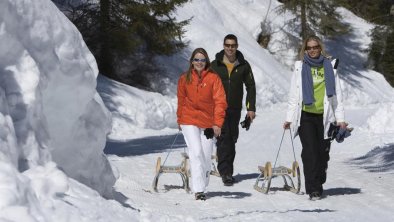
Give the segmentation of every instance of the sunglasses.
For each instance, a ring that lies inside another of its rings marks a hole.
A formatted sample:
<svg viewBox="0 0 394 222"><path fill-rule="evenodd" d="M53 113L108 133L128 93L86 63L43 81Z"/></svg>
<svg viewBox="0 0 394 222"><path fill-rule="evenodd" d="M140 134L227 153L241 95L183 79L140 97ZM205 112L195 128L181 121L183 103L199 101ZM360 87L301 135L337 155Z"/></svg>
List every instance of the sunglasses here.
<svg viewBox="0 0 394 222"><path fill-rule="evenodd" d="M320 46L318 45L316 46L307 46L306 49L308 51L312 50L316 50L320 49Z"/></svg>
<svg viewBox="0 0 394 222"><path fill-rule="evenodd" d="M237 44L224 44L225 47L230 48L236 48L237 46Z"/></svg>
<svg viewBox="0 0 394 222"><path fill-rule="evenodd" d="M200 62L205 63L207 61L204 57L204 59L193 58L193 62Z"/></svg>

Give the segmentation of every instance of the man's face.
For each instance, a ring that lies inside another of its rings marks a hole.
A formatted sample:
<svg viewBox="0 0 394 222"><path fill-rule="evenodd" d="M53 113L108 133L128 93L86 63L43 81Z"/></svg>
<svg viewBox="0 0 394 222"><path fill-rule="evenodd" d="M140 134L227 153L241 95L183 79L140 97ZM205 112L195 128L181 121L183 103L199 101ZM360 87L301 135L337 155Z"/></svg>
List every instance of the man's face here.
<svg viewBox="0 0 394 222"><path fill-rule="evenodd" d="M225 40L223 47L224 45L224 52L226 56L227 57L231 57L235 56L237 48L238 48L238 45L237 45L235 40L230 39L226 39L228 40Z"/></svg>

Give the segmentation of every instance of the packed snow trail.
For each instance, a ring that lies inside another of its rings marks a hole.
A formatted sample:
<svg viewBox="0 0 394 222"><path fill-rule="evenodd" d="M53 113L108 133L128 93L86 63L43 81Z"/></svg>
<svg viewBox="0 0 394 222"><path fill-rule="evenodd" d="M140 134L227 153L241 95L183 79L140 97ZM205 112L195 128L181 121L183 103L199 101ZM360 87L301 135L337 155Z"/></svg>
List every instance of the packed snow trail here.
<svg viewBox="0 0 394 222"><path fill-rule="evenodd" d="M158 193L152 191L151 186L154 175L157 157L165 158L175 137L174 133L157 137L147 137L124 142L108 142L105 150L113 167L119 170L119 178L116 184L116 190L130 199L130 203L133 207L141 209L145 218L160 218L164 221L259 221L263 218L270 221L312 221L317 217L323 221L361 221L376 220L377 217L384 221L394 221L393 208L394 189L391 185L394 183L393 170L387 169L382 172L372 172L364 168L364 163L362 157L375 147L383 139L387 139L390 135L374 136L364 130L365 120L374 110L349 110L347 116L352 117L349 121L355 129L350 137L340 144L333 142L331 149L331 159L329 163L327 182L324 186L324 199L317 201L309 201L307 195L299 195L280 189L283 184L282 178L273 179L270 192L266 195L252 189L258 174L257 166L269 161L274 162L283 131L282 124L284 118L283 107L280 105L272 109L259 112L249 131L242 130L237 146L234 175L238 182L231 187L225 187L219 177L211 176L206 201L194 201L194 195L186 193L182 186L182 181L179 175L173 174L164 174L159 178ZM277 164L289 167L294 159L289 136L286 132ZM180 164L184 141L178 138L166 164ZM300 156L301 148L298 136L294 141L297 160L300 164L302 180L302 187L301 191L305 191L304 186L302 163Z"/></svg>

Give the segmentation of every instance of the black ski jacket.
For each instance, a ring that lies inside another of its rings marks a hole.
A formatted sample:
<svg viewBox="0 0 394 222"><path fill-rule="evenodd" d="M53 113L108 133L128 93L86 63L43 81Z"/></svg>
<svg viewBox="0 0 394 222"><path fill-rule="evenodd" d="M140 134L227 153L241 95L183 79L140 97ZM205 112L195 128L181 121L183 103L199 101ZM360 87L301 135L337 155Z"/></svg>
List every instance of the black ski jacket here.
<svg viewBox="0 0 394 222"><path fill-rule="evenodd" d="M243 91L243 84L245 84L246 90L246 107L248 111L256 111L255 105L256 101L256 90L254 78L252 70L250 64L245 60L243 55L240 51L236 50L236 57L237 59L233 69L230 75L229 74L226 66L223 62L224 50L223 50L216 54L215 60L211 62L211 67L214 71L218 73L221 78L226 94L228 108L237 109L242 109Z"/></svg>

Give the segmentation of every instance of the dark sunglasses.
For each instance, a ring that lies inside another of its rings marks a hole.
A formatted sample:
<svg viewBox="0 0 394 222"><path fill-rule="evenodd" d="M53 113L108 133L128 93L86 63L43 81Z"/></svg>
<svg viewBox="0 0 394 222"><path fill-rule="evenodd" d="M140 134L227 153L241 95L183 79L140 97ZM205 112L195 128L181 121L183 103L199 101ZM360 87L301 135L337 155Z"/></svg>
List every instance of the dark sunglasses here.
<svg viewBox="0 0 394 222"><path fill-rule="evenodd" d="M193 61L196 62L201 62L205 63L207 61L204 57L204 59L193 58Z"/></svg>
<svg viewBox="0 0 394 222"><path fill-rule="evenodd" d="M318 45L316 46L307 46L306 49L307 51L312 50L316 50L320 49L320 46Z"/></svg>
<svg viewBox="0 0 394 222"><path fill-rule="evenodd" d="M237 44L224 44L225 47L230 48L236 48L237 46Z"/></svg>

